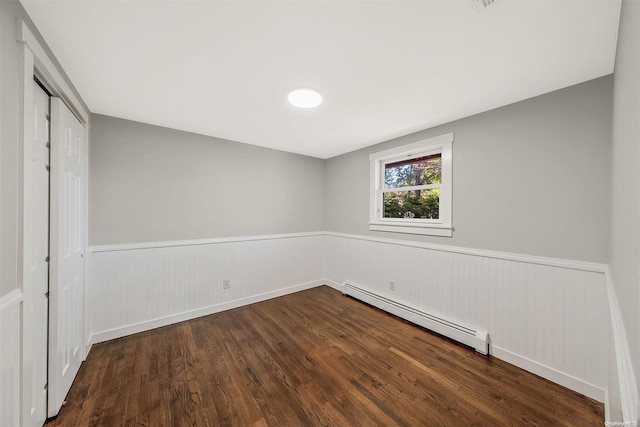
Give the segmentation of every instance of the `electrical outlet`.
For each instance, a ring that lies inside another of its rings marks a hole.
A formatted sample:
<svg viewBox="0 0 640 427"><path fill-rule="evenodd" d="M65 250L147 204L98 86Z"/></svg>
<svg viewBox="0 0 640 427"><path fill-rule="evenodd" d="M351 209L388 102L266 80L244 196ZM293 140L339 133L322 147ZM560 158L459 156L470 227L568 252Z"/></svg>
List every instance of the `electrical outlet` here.
<svg viewBox="0 0 640 427"><path fill-rule="evenodd" d="M389 290L394 291L396 290L396 284L395 280L389 280Z"/></svg>
<svg viewBox="0 0 640 427"><path fill-rule="evenodd" d="M231 279L226 278L228 279L223 279L223 289L229 289L231 286Z"/></svg>

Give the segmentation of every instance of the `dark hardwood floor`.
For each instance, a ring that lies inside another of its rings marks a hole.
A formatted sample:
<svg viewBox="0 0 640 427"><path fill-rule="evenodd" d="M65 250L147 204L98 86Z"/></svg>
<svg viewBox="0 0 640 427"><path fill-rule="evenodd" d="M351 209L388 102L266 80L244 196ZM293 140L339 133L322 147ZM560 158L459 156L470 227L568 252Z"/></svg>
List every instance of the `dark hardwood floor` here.
<svg viewBox="0 0 640 427"><path fill-rule="evenodd" d="M343 295L326 286L95 345L81 369L58 417L46 426L304 426L323 425L336 426L535 425L554 426L603 425L603 408L601 404L492 357L484 356Z"/></svg>

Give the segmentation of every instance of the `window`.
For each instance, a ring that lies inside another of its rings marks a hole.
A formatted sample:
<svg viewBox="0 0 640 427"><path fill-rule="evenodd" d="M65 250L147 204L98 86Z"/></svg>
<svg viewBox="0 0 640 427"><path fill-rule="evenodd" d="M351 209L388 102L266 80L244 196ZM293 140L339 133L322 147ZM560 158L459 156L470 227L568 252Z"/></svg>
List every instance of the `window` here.
<svg viewBox="0 0 640 427"><path fill-rule="evenodd" d="M452 203L452 151L453 133L450 133L370 155L371 173L370 230L385 231L443 236L451 236L453 228L451 219Z"/></svg>

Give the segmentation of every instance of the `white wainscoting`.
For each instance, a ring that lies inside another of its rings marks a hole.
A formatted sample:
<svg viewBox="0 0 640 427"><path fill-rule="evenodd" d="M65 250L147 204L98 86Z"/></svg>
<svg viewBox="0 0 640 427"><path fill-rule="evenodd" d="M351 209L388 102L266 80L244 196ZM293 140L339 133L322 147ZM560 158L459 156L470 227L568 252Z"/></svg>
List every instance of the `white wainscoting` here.
<svg viewBox="0 0 640 427"><path fill-rule="evenodd" d="M449 318L487 330L490 336L490 353L495 356L602 402L607 384L607 330L609 326L605 265L447 246L327 232L325 239L325 270L327 279L336 285L345 281L357 283L371 291L424 311L439 313ZM396 291L389 290L388 280L395 280Z"/></svg>
<svg viewBox="0 0 640 427"><path fill-rule="evenodd" d="M438 313L465 324L473 325L489 331L492 355L603 402L607 385L607 331L610 327L605 265L372 237L337 233L318 232L267 236L99 246L89 248L88 281L90 344L256 302L324 284L340 289L343 281L350 281L371 291L426 312ZM231 289L223 289L222 281L231 278ZM388 280L395 280L396 291L389 291Z"/></svg>
<svg viewBox="0 0 640 427"><path fill-rule="evenodd" d="M19 426L21 406L20 397L22 389L20 373L21 369L21 342L23 293L19 290L15 290L0 299L0 426Z"/></svg>
<svg viewBox="0 0 640 427"><path fill-rule="evenodd" d="M92 333L89 340L91 344L252 303L320 285L324 276L323 255L323 233L300 233L294 234L122 245L94 246L89 249L89 275L88 288L90 312L88 316ZM223 290L223 279L231 279L231 287Z"/></svg>
<svg viewBox="0 0 640 427"><path fill-rule="evenodd" d="M605 414L606 421L613 422L625 421L629 426L637 425L639 417L639 408L640 404L636 379L633 369L633 365L626 332L611 273L607 271L607 279L608 300L611 323L611 337L609 342L612 346L613 356L610 361L607 401L605 403L605 409L610 409Z"/></svg>

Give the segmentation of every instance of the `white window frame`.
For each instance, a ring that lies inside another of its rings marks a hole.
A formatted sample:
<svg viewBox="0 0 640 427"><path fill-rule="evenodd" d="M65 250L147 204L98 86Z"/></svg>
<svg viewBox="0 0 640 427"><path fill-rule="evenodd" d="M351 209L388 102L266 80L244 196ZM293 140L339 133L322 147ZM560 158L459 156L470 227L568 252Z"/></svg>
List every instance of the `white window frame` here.
<svg viewBox="0 0 640 427"><path fill-rule="evenodd" d="M454 138L453 132L443 135L430 138L384 151L373 153L369 156L370 162L370 217L369 226L370 230L451 237L453 232L452 219L452 145ZM438 219L421 219L383 218L383 197L385 164L422 157L440 153L442 163Z"/></svg>

